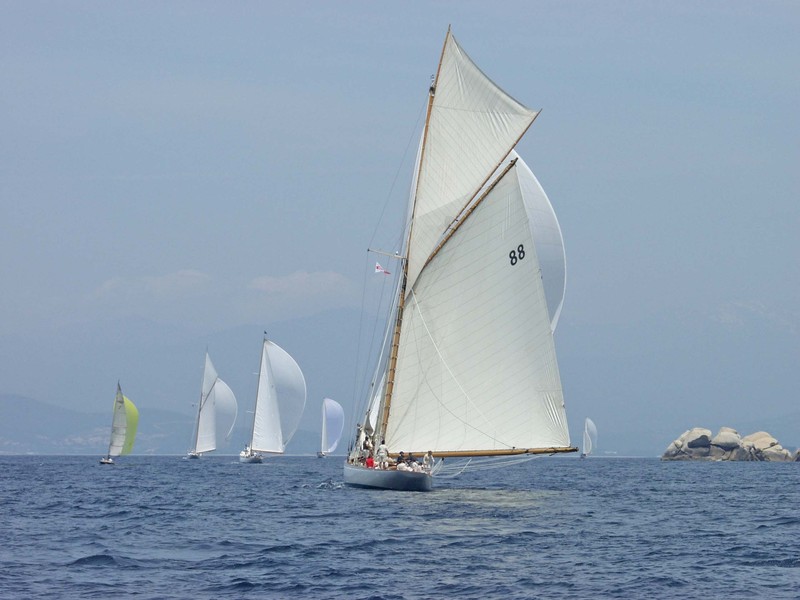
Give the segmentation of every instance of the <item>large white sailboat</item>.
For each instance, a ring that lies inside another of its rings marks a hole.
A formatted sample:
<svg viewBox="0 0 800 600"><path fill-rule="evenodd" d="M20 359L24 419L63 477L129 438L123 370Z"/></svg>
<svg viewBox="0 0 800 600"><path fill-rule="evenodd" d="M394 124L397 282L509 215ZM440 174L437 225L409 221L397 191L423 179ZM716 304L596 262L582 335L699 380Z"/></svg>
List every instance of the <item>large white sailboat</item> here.
<svg viewBox="0 0 800 600"><path fill-rule="evenodd" d="M204 369L197 415L193 432L193 443L186 457L193 459L199 458L202 454L216 450L218 445L217 438L219 432L225 441L229 440L233 430L237 414L237 405L235 397L230 387L219 377L207 351L206 353Z"/></svg>
<svg viewBox="0 0 800 600"><path fill-rule="evenodd" d="M106 456L100 458L100 464L115 464L113 458L128 454L132 451L135 439L139 416L136 406L122 393L120 384L118 383L113 412L109 448Z"/></svg>
<svg viewBox="0 0 800 600"><path fill-rule="evenodd" d="M530 170L515 153L513 148L538 115L506 94L474 64L448 30L435 80L429 91L428 109L415 171L395 301L389 321L384 354L379 358L372 395L344 467L344 482L357 487L429 491L444 459L464 459L461 463L481 462L492 457L530 457L578 450L571 446L553 336L563 301L565 273L561 233L550 203ZM383 444L394 459L399 453L431 456L438 461L433 468L369 468L363 459Z"/></svg>
<svg viewBox="0 0 800 600"><path fill-rule="evenodd" d="M267 339L266 334L263 341L250 440L240 454L240 463L261 463L265 453L282 454L298 427L306 401L306 384L301 370L292 357L284 350L276 344Z"/></svg>
<svg viewBox="0 0 800 600"><path fill-rule="evenodd" d="M323 458L333 453L337 447L340 440L344 425L344 412L342 406L337 402L329 398L324 398L322 406L322 419L321 440L320 449L317 453L317 458Z"/></svg>

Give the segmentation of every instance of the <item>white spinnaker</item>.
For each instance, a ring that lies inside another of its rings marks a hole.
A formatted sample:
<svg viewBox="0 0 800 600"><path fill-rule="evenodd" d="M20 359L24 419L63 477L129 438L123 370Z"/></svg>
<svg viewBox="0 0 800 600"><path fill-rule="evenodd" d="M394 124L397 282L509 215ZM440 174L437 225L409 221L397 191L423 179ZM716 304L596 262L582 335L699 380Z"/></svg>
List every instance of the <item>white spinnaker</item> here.
<svg viewBox="0 0 800 600"><path fill-rule="evenodd" d="M597 433L596 426L590 418L586 418L583 436L583 448L582 453L588 456L593 450L596 445Z"/></svg>
<svg viewBox="0 0 800 600"><path fill-rule="evenodd" d="M321 451L326 454L334 452L339 442L342 432L344 424L344 413L343 409L339 403L329 398L323 399L323 423L322 430Z"/></svg>
<svg viewBox="0 0 800 600"><path fill-rule="evenodd" d="M516 168L512 169L464 222L421 273L405 306L386 441L394 451L486 451L569 446L569 435L549 316L529 219Z"/></svg>
<svg viewBox="0 0 800 600"><path fill-rule="evenodd" d="M217 440L229 441L231 437L238 413L238 407L235 396L232 390L222 379L218 378L213 391L217 424L216 435ZM218 442L219 447L226 444Z"/></svg>
<svg viewBox="0 0 800 600"><path fill-rule="evenodd" d="M408 252L408 275L406 293L408 297L424 264L440 240L444 231L497 166L508 154L538 113L525 107L503 91L476 66L449 32L446 39L427 128L426 139L419 167L411 236Z"/></svg>
<svg viewBox="0 0 800 600"><path fill-rule="evenodd" d="M523 199L531 224L534 242L539 263L551 322L551 329L555 331L564 301L566 280L566 260L562 233L554 210L544 190L527 164L512 150L511 158L518 158L517 167Z"/></svg>
<svg viewBox="0 0 800 600"><path fill-rule="evenodd" d="M284 440L284 448L294 435L300 422L305 405L307 392L305 379L299 366L296 362L287 352L277 345L270 342L268 349L270 361L277 391L280 410L282 435Z"/></svg>
<svg viewBox="0 0 800 600"><path fill-rule="evenodd" d="M214 387L218 380L218 376L208 353L206 353L201 392L200 405L198 409L197 434L194 451L198 453L209 452L216 449L216 417Z"/></svg>

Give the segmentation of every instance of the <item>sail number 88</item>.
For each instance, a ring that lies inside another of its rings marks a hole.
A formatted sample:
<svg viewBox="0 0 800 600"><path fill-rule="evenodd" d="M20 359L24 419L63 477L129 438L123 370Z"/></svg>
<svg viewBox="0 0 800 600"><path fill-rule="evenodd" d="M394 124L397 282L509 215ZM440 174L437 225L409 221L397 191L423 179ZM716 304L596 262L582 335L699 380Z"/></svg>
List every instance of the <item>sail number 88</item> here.
<svg viewBox="0 0 800 600"><path fill-rule="evenodd" d="M525 258L525 252L524 247L521 243L515 250L510 251L509 255L510 263L513 267L519 261Z"/></svg>

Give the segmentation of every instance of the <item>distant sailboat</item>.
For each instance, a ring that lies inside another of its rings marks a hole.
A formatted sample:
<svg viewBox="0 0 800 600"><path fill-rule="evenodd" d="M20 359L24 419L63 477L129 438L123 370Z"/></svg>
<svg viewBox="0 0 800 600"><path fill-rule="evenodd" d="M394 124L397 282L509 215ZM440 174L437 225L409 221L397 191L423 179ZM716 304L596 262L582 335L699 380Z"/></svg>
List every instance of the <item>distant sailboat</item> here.
<svg viewBox="0 0 800 600"><path fill-rule="evenodd" d="M250 441L240 453L240 463L262 463L264 453L282 454L298 426L306 401L306 384L301 370L292 357L284 350L265 337L263 341Z"/></svg>
<svg viewBox="0 0 800 600"><path fill-rule="evenodd" d="M337 402L329 398L324 398L322 406L322 426L320 451L317 452L317 457L322 458L334 452L339 442L342 432L344 424L344 413L341 405Z"/></svg>
<svg viewBox="0 0 800 600"><path fill-rule="evenodd" d="M416 164L400 266L395 297L385 339L364 418L359 423L344 470L345 484L370 488L430 491L436 469L375 469L365 466L365 456L384 442L393 457L401 450L419 457L472 459L576 452L571 446L553 338L562 304L565 275L561 233L549 202L534 176L512 150L538 114L512 99L475 65L448 31L435 80L429 91L428 110ZM542 227L551 229L548 238L540 237Z"/></svg>
<svg viewBox="0 0 800 600"><path fill-rule="evenodd" d="M193 444L186 457L193 459L199 458L202 454L216 450L218 429L223 436L225 440L229 440L234 427L237 414L237 405L235 397L229 386L219 378L207 351L206 353L200 400L193 435Z"/></svg>
<svg viewBox="0 0 800 600"><path fill-rule="evenodd" d="M595 424L590 418L586 418L583 435L583 449L581 454L581 458L585 458L588 457L596 446L597 438L597 430Z"/></svg>
<svg viewBox="0 0 800 600"><path fill-rule="evenodd" d="M129 454L132 450L134 442L139 418L138 411L133 402L124 396L118 383L113 412L111 434L109 448L106 456L100 459L100 464L114 464L113 457Z"/></svg>

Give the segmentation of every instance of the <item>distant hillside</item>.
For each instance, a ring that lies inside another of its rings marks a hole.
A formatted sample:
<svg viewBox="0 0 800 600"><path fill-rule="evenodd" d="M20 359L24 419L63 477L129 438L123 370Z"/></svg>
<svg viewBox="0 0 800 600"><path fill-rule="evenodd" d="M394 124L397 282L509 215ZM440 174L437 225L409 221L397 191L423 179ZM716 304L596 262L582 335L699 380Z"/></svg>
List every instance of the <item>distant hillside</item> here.
<svg viewBox="0 0 800 600"><path fill-rule="evenodd" d="M47 404L36 400L15 395L0 394L0 454L104 454L108 448L111 420L111 405L110 401L108 414L88 413ZM183 454L188 448L193 422L193 416L139 405L140 419L133 454ZM319 444L319 433L299 430L291 441L286 451L292 454L314 454ZM234 431L228 446L219 450L223 454L237 454L249 434L249 424L242 423L240 414L240 423Z"/></svg>

